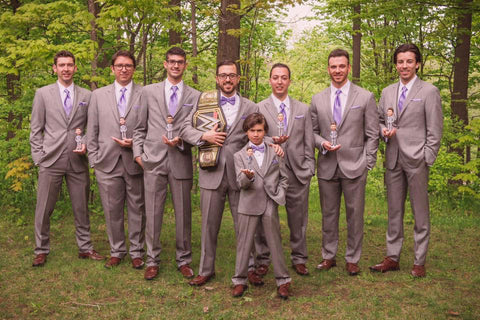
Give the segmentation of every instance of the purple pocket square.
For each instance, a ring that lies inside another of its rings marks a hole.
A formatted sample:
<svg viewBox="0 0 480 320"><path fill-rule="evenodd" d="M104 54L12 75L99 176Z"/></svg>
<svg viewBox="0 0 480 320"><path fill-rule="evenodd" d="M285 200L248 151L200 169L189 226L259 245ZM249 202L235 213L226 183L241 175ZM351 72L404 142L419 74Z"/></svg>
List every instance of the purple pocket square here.
<svg viewBox="0 0 480 320"><path fill-rule="evenodd" d="M362 107L359 105L354 105L356 106L352 106L351 109L356 109Z"/></svg>
<svg viewBox="0 0 480 320"><path fill-rule="evenodd" d="M87 106L87 103L83 101L81 101L80 103L79 101L79 106L82 107Z"/></svg>
<svg viewBox="0 0 480 320"><path fill-rule="evenodd" d="M193 104L184 104L183 107L193 107Z"/></svg>
<svg viewBox="0 0 480 320"><path fill-rule="evenodd" d="M277 159L273 159L271 164L274 165L274 164L278 164L278 160Z"/></svg>
<svg viewBox="0 0 480 320"><path fill-rule="evenodd" d="M246 115L242 115L241 118L243 120L244 120L248 117Z"/></svg>
<svg viewBox="0 0 480 320"><path fill-rule="evenodd" d="M294 117L296 118L294 119L299 119L304 118L304 115L298 115Z"/></svg>
<svg viewBox="0 0 480 320"><path fill-rule="evenodd" d="M410 100L416 102L422 101L422 99L418 98L414 98Z"/></svg>
<svg viewBox="0 0 480 320"><path fill-rule="evenodd" d="M133 109L136 110L140 109L141 106L139 105L135 105L134 104Z"/></svg>

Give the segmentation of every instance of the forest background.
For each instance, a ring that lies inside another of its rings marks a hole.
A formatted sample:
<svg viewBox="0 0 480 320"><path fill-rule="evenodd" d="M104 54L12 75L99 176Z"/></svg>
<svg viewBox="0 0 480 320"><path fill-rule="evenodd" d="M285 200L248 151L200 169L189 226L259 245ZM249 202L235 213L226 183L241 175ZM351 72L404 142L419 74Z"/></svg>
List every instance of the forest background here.
<svg viewBox="0 0 480 320"><path fill-rule="evenodd" d="M37 169L30 158L29 127L32 101L36 89L57 80L51 68L54 53L66 48L76 54L78 69L74 82L91 90L110 84L114 79L109 68L111 55L119 49L127 49L135 55L138 64L134 80L144 85L164 80L166 76L163 66L164 54L170 46L179 45L187 51L189 64L184 79L187 84L201 91L214 88L215 62L226 59L239 60L241 67L240 93L257 103L272 93L267 78L271 65L276 62L288 63L292 71L291 96L308 104L312 96L330 84L326 70L328 53L339 46L351 52L352 80L375 94L378 102L382 88L398 80L391 54L399 44L410 42L417 44L423 53L424 61L418 74L422 79L432 83L440 89L444 116L444 133L437 161L430 171L429 189L433 209L457 216L480 218L480 34L480 5L479 1L441 0L432 1L398 0L335 0L313 1L291 0L141 0L131 1L109 0L105 1L85 0L56 1L34 0L0 0L0 220L19 228L32 226L36 189ZM310 5L315 27L294 38L291 32L296 21L287 21L288 10L297 5ZM368 199L385 199L382 164L385 144L380 142L377 167L369 174ZM63 190L52 220L57 221L71 212L67 191ZM93 214L102 212L93 172L91 178L90 210Z"/></svg>

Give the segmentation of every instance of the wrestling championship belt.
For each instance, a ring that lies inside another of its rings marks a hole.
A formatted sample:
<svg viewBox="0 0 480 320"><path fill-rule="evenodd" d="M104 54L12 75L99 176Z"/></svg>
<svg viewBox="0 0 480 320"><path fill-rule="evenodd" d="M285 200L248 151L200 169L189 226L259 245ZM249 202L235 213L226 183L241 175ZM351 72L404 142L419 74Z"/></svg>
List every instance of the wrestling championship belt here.
<svg viewBox="0 0 480 320"><path fill-rule="evenodd" d="M202 93L199 99L197 111L193 114L193 127L203 132L209 131L218 123L218 127L217 131L221 132L225 131L226 125L226 121L221 108L219 105L219 99L218 90L208 91ZM199 146L199 166L203 169L211 169L216 167L219 159L220 146L206 142L203 145Z"/></svg>

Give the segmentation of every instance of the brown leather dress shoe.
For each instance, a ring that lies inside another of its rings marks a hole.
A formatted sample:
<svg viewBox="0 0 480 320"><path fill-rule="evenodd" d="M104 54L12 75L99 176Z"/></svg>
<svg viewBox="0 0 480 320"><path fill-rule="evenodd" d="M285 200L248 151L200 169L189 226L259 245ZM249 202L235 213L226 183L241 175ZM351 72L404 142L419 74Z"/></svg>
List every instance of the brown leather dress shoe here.
<svg viewBox="0 0 480 320"><path fill-rule="evenodd" d="M247 288L247 285L243 285L239 284L240 285L235 285L232 291L232 296L235 297L239 297L243 296L243 295Z"/></svg>
<svg viewBox="0 0 480 320"><path fill-rule="evenodd" d="M39 255L35 255L32 265L34 267L38 267L43 266L46 262L47 258L47 254L37 254Z"/></svg>
<svg viewBox="0 0 480 320"><path fill-rule="evenodd" d="M148 266L145 271L144 276L145 280L152 280L157 277L159 271L159 267L157 266Z"/></svg>
<svg viewBox="0 0 480 320"><path fill-rule="evenodd" d="M251 284L255 286L260 286L264 285L264 283L261 277L254 272L253 270L248 272L248 279Z"/></svg>
<svg viewBox="0 0 480 320"><path fill-rule="evenodd" d="M347 261L346 265L346 269L349 275L351 276L355 276L359 274L360 273L360 269L358 265L359 264L353 263L348 263Z"/></svg>
<svg viewBox="0 0 480 320"><path fill-rule="evenodd" d="M142 258L134 258L132 261L132 267L135 269L142 269L145 264Z"/></svg>
<svg viewBox="0 0 480 320"><path fill-rule="evenodd" d="M194 279L189 282L190 285L195 286L201 286L205 284L215 276L214 272L213 274L212 274L208 276L203 276L199 275L194 278Z"/></svg>
<svg viewBox="0 0 480 320"><path fill-rule="evenodd" d="M179 267L179 270L183 276L183 277L188 278L192 278L194 275L194 273L191 267L187 264L186 264Z"/></svg>
<svg viewBox="0 0 480 320"><path fill-rule="evenodd" d="M293 267L297 274L304 276L309 275L309 272L305 264L294 264Z"/></svg>
<svg viewBox="0 0 480 320"><path fill-rule="evenodd" d="M91 250L87 252L80 252L78 255L79 258L84 259L88 259L100 261L105 259L105 257L101 255L94 250Z"/></svg>
<svg viewBox="0 0 480 320"><path fill-rule="evenodd" d="M390 271L395 271L400 269L399 267L399 263L395 261L389 257L385 257L383 261L379 264L369 267L370 270L374 272L380 272L384 273Z"/></svg>
<svg viewBox="0 0 480 320"><path fill-rule="evenodd" d="M289 289L290 283L291 282L280 285L277 289L277 292L280 298L284 299L284 300L288 299L289 295Z"/></svg>
<svg viewBox="0 0 480 320"><path fill-rule="evenodd" d="M336 266L336 260L334 259L324 259L316 268L320 270L324 270L326 271L330 269L335 266Z"/></svg>
<svg viewBox="0 0 480 320"><path fill-rule="evenodd" d="M262 277L268 273L269 266L267 265L260 265L256 268L255 273L258 275Z"/></svg>
<svg viewBox="0 0 480 320"><path fill-rule="evenodd" d="M119 265L121 261L121 259L117 257L111 257L106 263L104 266L106 268L110 269Z"/></svg>
<svg viewBox="0 0 480 320"><path fill-rule="evenodd" d="M417 277L417 278L421 277L425 277L426 275L426 271L425 266L421 265L414 265L412 269L411 274L413 277Z"/></svg>

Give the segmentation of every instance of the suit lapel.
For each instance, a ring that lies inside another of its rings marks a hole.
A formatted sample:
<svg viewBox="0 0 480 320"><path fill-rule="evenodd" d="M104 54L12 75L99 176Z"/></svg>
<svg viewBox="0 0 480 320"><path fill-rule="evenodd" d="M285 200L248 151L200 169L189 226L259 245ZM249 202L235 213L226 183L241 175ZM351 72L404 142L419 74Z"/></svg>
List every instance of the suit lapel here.
<svg viewBox="0 0 480 320"><path fill-rule="evenodd" d="M272 161L274 156L274 152L273 152L272 148L268 147L265 142L265 148L264 157L261 168L261 177L264 178Z"/></svg>
<svg viewBox="0 0 480 320"><path fill-rule="evenodd" d="M287 121L287 136L290 136L291 133L295 122L294 120L295 118L298 114L297 112L298 112L297 108L294 107L294 102L288 95L288 97L290 104L290 113L288 116Z"/></svg>
<svg viewBox="0 0 480 320"><path fill-rule="evenodd" d="M413 84L411 89L410 92L408 92L406 97L404 103L402 110L399 116L400 117L401 117L409 105L411 100L414 98L422 86L420 79L417 76L417 78ZM397 88L397 96L398 94L398 86ZM398 98L397 100L397 108L398 106Z"/></svg>
<svg viewBox="0 0 480 320"><path fill-rule="evenodd" d="M74 85L74 98L72 110L68 119L68 123L70 123L74 117L75 114L79 106L80 96L80 91L78 86L76 85Z"/></svg>
<svg viewBox="0 0 480 320"><path fill-rule="evenodd" d="M52 84L50 92L52 97L52 101L54 101L53 106L59 110L59 112L62 116L66 124L67 122L68 124L68 119L65 110L63 106L63 102L60 94L58 85L59 84L56 83Z"/></svg>
<svg viewBox="0 0 480 320"><path fill-rule="evenodd" d="M139 86L134 83L132 83L132 92L130 95L127 107L127 109L125 112L125 118L127 117L133 105L133 102L136 101L140 93L140 89Z"/></svg>
<svg viewBox="0 0 480 320"><path fill-rule="evenodd" d="M160 82L162 83L157 84L156 89L157 93L155 97L155 98L160 109L160 112L163 118L166 119L168 114L168 105L165 96L165 81Z"/></svg>
<svg viewBox="0 0 480 320"><path fill-rule="evenodd" d="M114 118L118 122L120 118L120 115L118 109L116 98L115 90L115 86L116 85L112 84L107 87L106 93L107 105L109 105L111 111L112 111Z"/></svg>
<svg viewBox="0 0 480 320"><path fill-rule="evenodd" d="M355 100L358 93L357 90L353 84L351 82L349 92L343 114L342 115L342 119L339 125L338 124L338 129L340 129L348 114Z"/></svg>
<svg viewBox="0 0 480 320"><path fill-rule="evenodd" d="M273 122L276 123L278 122L278 111L275 105L271 96L270 96L268 100L267 99L266 107L268 114L264 116L269 116L272 120L273 118ZM271 130L274 128L270 128ZM269 135L272 136L272 134Z"/></svg>
<svg viewBox="0 0 480 320"><path fill-rule="evenodd" d="M326 115L328 118L329 126L333 121L333 116L331 102L331 88L330 86L323 92L323 96L322 98L324 102L323 102L326 107Z"/></svg>
<svg viewBox="0 0 480 320"><path fill-rule="evenodd" d="M237 126L242 116L244 107L243 100L239 93L237 93L237 97L241 100L238 101L240 102L236 117L235 121L227 132L227 137L232 134L232 131L233 133L236 126Z"/></svg>

